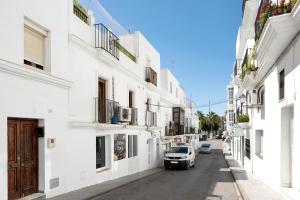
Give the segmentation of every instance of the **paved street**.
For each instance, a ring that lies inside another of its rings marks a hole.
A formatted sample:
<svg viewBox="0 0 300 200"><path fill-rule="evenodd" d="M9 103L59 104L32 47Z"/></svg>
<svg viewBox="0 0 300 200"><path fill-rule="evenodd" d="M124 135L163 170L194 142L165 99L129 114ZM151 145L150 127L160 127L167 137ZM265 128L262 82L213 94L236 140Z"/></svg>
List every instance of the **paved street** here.
<svg viewBox="0 0 300 200"><path fill-rule="evenodd" d="M227 166L222 154L222 141L217 140L206 141L212 144L213 150L211 154L199 154L196 160L196 164L195 168L192 168L187 171L183 170L165 170L159 173L147 177L121 187L97 197L92 200L157 200L161 199L166 200L186 200L190 199L201 200L234 200L239 199L235 187L233 178L227 168Z"/></svg>

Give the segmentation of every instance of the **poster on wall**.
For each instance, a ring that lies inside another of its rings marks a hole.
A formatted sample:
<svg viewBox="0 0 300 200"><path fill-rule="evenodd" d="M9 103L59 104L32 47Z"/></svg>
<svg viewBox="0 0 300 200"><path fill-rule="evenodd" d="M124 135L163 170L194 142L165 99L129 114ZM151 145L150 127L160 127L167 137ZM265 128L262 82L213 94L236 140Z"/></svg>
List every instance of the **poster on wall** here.
<svg viewBox="0 0 300 200"><path fill-rule="evenodd" d="M116 161L121 160L126 158L126 134L115 134L114 137L114 160Z"/></svg>
<svg viewBox="0 0 300 200"><path fill-rule="evenodd" d="M186 143L190 144L191 142L191 137L190 136L186 136Z"/></svg>

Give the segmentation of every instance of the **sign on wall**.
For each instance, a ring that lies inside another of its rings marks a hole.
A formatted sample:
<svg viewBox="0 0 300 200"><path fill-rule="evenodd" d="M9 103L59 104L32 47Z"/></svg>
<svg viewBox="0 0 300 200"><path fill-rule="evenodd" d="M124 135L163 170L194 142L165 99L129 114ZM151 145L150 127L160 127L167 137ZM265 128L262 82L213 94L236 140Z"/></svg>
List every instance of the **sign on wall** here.
<svg viewBox="0 0 300 200"><path fill-rule="evenodd" d="M116 161L121 160L126 158L126 134L115 134L114 137L114 160Z"/></svg>

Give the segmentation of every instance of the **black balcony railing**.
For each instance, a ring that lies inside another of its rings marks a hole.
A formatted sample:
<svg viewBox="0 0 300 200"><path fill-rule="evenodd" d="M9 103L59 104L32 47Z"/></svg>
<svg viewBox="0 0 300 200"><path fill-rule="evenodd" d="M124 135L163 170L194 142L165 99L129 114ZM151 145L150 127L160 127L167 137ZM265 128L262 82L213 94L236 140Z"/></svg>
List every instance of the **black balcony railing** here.
<svg viewBox="0 0 300 200"><path fill-rule="evenodd" d="M87 10L80 5L77 1L73 1L73 13L80 19L87 24L88 24L88 15Z"/></svg>
<svg viewBox="0 0 300 200"><path fill-rule="evenodd" d="M119 59L119 51L117 47L118 40L119 40L117 36L116 36L106 27L102 24L101 23L99 24L95 24L95 48L99 48L103 49L117 59Z"/></svg>
<svg viewBox="0 0 300 200"><path fill-rule="evenodd" d="M267 0L261 0L261 2L256 19L255 26L255 39L257 40L259 39L261 34L268 19L270 17L287 13L290 13L297 2L297 0L279 0L275 1Z"/></svg>
<svg viewBox="0 0 300 200"><path fill-rule="evenodd" d="M95 97L94 100L94 106L95 110L94 115L95 122L104 123L116 123L117 121L118 112L119 104L118 102L114 101L108 99L102 100L97 97Z"/></svg>

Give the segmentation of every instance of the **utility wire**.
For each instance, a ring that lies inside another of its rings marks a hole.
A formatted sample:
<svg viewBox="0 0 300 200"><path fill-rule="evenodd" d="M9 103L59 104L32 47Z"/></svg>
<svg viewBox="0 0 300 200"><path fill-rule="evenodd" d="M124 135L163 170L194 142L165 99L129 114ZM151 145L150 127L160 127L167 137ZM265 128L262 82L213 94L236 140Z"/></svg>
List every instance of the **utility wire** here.
<svg viewBox="0 0 300 200"><path fill-rule="evenodd" d="M211 101L209 104L205 104L198 106L192 106L190 107L194 109L200 108L204 108L213 106L223 104L228 102L230 100L226 99L228 100L224 100L211 103ZM159 104L153 104L149 103L149 105L154 106L165 108L173 108L174 106L163 105ZM239 100L239 98L233 98L232 101L237 100ZM147 105L147 102L146 103Z"/></svg>
<svg viewBox="0 0 300 200"><path fill-rule="evenodd" d="M198 106L191 106L191 108L203 108L211 106L223 104L229 101L230 100L222 100L224 101L214 102L215 103L206 104ZM158 104L153 104L149 103L149 105L154 106L165 108L172 108L175 106L170 106ZM146 103L147 105L147 102Z"/></svg>

